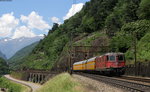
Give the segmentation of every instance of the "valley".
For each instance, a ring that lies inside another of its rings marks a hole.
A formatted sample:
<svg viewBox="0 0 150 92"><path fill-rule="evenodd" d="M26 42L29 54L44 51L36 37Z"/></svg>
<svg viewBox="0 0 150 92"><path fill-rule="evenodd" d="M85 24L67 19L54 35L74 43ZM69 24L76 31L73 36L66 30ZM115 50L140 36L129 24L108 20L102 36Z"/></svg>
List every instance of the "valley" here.
<svg viewBox="0 0 150 92"><path fill-rule="evenodd" d="M88 91L93 92L100 91L107 92L111 90L114 92L120 92L124 91L126 87L130 89L131 84L131 91L137 90L140 88L134 89L132 83L126 86L122 84L119 89L110 84L112 79L118 79L124 76L142 77L143 79L149 77L150 71L150 4L149 0L77 0L66 1L61 0L47 1L42 2L40 1L32 2L34 1L25 1L21 2L13 0L10 2L5 2L4 9L0 4L0 9L3 10L0 14L0 84L0 88L8 89L8 92L30 92L28 91L37 92L86 92ZM119 85L119 80L113 84ZM100 78L101 74L106 76ZM85 77L89 75L90 79ZM127 81L133 81L132 79ZM104 80L100 79L104 78Z"/></svg>

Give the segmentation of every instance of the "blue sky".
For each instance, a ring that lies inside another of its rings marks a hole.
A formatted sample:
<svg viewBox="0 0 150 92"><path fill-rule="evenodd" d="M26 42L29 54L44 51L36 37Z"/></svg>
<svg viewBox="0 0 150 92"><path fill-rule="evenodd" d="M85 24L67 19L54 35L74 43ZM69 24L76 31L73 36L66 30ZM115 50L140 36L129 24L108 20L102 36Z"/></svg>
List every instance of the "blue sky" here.
<svg viewBox="0 0 150 92"><path fill-rule="evenodd" d="M45 34L48 32L46 30L50 29L53 23L54 22L63 23L64 19L70 18L68 16L70 16L68 13L70 12L68 11L72 8L73 0L12 0L10 1L0 1L0 39L3 38L8 37L15 38L23 36L31 37L36 35ZM83 4L90 0L76 0L75 12L79 11ZM27 32L27 35L23 35L26 34ZM66 17L67 13L68 15ZM9 25L11 26L8 26Z"/></svg>

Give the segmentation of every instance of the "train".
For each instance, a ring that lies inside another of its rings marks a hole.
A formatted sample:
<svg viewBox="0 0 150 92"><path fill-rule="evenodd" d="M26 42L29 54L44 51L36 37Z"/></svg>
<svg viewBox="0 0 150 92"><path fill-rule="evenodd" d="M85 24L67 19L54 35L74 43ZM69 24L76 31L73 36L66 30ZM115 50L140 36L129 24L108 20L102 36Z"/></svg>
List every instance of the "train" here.
<svg viewBox="0 0 150 92"><path fill-rule="evenodd" d="M99 56L93 57L89 59L81 61L80 61L73 63L72 71L75 72L83 72L98 73L108 75L119 75L119 76L124 74L125 72L125 57L123 53L116 53L110 52L112 53L107 53Z"/></svg>

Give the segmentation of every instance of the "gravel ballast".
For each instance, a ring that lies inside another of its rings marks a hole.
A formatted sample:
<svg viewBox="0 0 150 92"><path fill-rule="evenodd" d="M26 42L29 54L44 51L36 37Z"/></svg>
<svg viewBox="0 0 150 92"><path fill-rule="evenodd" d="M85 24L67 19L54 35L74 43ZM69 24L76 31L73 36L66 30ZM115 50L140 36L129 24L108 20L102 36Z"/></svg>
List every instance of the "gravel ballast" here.
<svg viewBox="0 0 150 92"><path fill-rule="evenodd" d="M74 74L73 73L73 77L78 80L81 84L87 88L88 92L126 92L124 90L117 88L107 84L97 81L93 79L78 75Z"/></svg>

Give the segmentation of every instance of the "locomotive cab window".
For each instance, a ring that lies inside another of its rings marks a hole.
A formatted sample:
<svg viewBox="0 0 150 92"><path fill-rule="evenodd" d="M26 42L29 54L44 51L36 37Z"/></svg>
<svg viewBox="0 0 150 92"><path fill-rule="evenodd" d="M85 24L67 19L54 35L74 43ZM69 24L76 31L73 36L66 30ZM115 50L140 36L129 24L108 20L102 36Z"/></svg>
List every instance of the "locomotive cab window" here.
<svg viewBox="0 0 150 92"><path fill-rule="evenodd" d="M115 61L115 56L111 55L113 56L109 56L109 61Z"/></svg>
<svg viewBox="0 0 150 92"><path fill-rule="evenodd" d="M118 55L117 57L119 61L123 61L124 60L124 56L122 55Z"/></svg>

